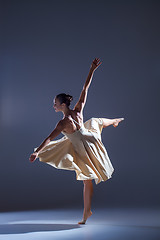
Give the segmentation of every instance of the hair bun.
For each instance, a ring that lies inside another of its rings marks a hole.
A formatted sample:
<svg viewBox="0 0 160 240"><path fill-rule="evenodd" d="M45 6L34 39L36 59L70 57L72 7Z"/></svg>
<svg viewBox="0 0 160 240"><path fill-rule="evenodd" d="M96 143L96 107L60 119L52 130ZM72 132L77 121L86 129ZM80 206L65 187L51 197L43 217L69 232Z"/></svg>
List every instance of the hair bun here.
<svg viewBox="0 0 160 240"><path fill-rule="evenodd" d="M55 97L60 101L60 104L64 103L68 106L70 106L70 104L73 99L73 97L71 95L63 93L59 94Z"/></svg>
<svg viewBox="0 0 160 240"><path fill-rule="evenodd" d="M67 94L66 95L66 96L70 102L74 99L73 98L71 95Z"/></svg>

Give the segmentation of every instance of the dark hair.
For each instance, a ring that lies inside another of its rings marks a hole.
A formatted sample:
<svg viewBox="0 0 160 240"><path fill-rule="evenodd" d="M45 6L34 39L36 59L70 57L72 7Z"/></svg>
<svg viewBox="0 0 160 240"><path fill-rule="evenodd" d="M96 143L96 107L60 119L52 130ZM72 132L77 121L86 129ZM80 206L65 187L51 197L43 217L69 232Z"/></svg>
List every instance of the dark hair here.
<svg viewBox="0 0 160 240"><path fill-rule="evenodd" d="M63 93L59 94L55 97L60 101L60 104L64 103L68 106L70 106L70 104L73 99L74 98L70 95Z"/></svg>

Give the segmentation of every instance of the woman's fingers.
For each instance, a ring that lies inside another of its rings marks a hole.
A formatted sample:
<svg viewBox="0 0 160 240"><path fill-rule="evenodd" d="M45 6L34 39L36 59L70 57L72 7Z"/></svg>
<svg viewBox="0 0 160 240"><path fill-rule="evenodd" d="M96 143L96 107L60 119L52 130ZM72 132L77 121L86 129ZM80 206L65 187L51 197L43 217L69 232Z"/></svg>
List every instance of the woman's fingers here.
<svg viewBox="0 0 160 240"><path fill-rule="evenodd" d="M95 58L93 62L95 62L95 63L101 60L97 58Z"/></svg>
<svg viewBox="0 0 160 240"><path fill-rule="evenodd" d="M93 70L96 70L102 63L99 58L95 58L92 62L91 66Z"/></svg>
<svg viewBox="0 0 160 240"><path fill-rule="evenodd" d="M102 64L102 62L100 62L96 65L98 66Z"/></svg>
<svg viewBox="0 0 160 240"><path fill-rule="evenodd" d="M95 65L99 66L102 62L101 63L99 58L95 58L93 62Z"/></svg>

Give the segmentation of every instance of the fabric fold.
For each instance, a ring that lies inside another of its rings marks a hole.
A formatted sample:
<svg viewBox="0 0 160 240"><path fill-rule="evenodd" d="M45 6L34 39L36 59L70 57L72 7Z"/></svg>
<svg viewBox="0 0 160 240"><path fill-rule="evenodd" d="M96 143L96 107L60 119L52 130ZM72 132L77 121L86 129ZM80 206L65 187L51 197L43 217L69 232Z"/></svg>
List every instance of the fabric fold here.
<svg viewBox="0 0 160 240"><path fill-rule="evenodd" d="M94 179L96 184L100 183L101 181L105 181L111 178L114 169L108 155L107 151L102 142L101 138L101 134L103 127L103 123L101 118L92 118L87 121L84 124L80 129L71 134L63 133L65 136L58 140L52 141L40 152L38 156L40 161L44 162L58 169L73 170L76 172L76 180L85 180Z"/></svg>

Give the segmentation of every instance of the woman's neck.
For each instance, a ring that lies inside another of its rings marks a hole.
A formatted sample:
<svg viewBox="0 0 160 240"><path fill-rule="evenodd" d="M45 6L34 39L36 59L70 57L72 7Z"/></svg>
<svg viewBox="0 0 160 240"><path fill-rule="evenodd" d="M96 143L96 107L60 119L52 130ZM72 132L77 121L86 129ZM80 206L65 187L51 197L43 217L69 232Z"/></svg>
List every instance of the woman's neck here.
<svg viewBox="0 0 160 240"><path fill-rule="evenodd" d="M67 107L66 108L62 110L63 114L64 118L65 117L71 114L71 109Z"/></svg>

